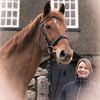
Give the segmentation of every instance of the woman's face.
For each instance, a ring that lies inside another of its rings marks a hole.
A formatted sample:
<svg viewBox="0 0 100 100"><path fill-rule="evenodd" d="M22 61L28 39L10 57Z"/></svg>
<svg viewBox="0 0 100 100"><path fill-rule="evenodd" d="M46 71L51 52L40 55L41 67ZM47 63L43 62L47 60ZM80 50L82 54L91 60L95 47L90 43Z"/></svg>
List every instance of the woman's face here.
<svg viewBox="0 0 100 100"><path fill-rule="evenodd" d="M78 78L88 78L90 73L89 68L84 62L80 62L79 64L76 72L78 76Z"/></svg>

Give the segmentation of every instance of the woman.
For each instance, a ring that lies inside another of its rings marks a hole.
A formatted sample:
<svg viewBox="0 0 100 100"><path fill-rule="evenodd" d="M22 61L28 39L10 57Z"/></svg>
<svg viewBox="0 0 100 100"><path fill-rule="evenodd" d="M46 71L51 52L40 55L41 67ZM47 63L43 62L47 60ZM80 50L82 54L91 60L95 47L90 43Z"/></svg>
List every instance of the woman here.
<svg viewBox="0 0 100 100"><path fill-rule="evenodd" d="M59 100L100 100L100 96L99 95L100 91L99 91L100 89L99 88L94 82L90 81L90 78L93 72L92 64L91 63L88 59L84 58L83 58L79 60L76 67L76 73L75 71L76 76L76 79L74 81L70 82L64 86L61 92Z"/></svg>

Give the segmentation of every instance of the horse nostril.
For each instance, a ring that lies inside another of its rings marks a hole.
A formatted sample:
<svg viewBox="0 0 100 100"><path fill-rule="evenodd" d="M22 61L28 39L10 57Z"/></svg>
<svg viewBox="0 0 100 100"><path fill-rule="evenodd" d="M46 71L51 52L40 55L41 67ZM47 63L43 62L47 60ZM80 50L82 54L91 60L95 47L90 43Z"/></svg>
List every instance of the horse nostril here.
<svg viewBox="0 0 100 100"><path fill-rule="evenodd" d="M63 49L60 54L60 59L62 60L66 59L67 55L64 51Z"/></svg>

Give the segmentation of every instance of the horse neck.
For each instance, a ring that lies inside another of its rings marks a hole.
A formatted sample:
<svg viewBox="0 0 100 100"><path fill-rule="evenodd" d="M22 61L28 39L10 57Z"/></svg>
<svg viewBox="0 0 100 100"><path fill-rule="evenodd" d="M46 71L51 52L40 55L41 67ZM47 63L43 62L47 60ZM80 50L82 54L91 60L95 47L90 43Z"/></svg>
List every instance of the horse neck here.
<svg viewBox="0 0 100 100"><path fill-rule="evenodd" d="M35 47L36 46L35 44L32 48L31 44L28 49L23 52L22 52L19 54L16 53L15 55L15 53L11 56L9 58L5 58L3 59L1 60L0 65L4 65L2 69L5 69L3 70L0 71L0 72L2 71L2 73L0 73L1 74L3 74L1 75L0 75L2 82L0 82L0 84L5 92L5 93L8 92L10 93L8 94L12 93L12 95L14 95L13 93L15 93L15 97L17 93L17 96L20 98L20 97L23 98L24 96L24 94L26 90L26 88L28 84L34 75L34 72L35 74L37 68L39 65L41 59L42 53L43 52L39 51L41 50ZM24 100L24 99L16 99L19 100ZM4 79L2 81L2 78ZM8 88L9 91L7 91ZM16 91L16 92L14 91L15 89ZM0 92L2 91L1 89ZM3 77L1 76L3 75ZM6 87L7 89L5 89ZM8 100L10 100L9 98ZM4 64L1 64L2 63ZM3 62L2 61L3 60Z"/></svg>

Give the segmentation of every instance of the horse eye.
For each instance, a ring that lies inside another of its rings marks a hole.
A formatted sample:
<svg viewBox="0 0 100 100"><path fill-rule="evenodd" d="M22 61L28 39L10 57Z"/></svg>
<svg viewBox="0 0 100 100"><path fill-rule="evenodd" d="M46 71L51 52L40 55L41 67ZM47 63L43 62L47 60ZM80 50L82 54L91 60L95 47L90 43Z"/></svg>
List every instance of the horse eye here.
<svg viewBox="0 0 100 100"><path fill-rule="evenodd" d="M49 24L48 26L47 24L46 29L51 29L52 28Z"/></svg>

